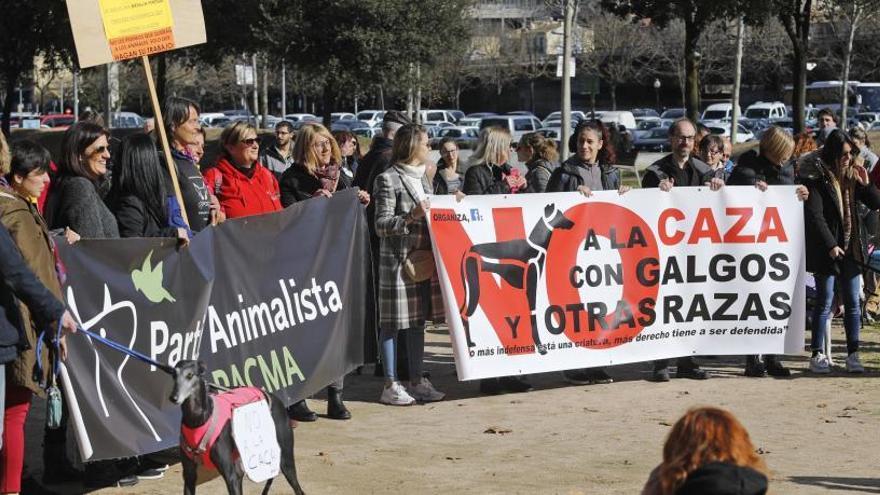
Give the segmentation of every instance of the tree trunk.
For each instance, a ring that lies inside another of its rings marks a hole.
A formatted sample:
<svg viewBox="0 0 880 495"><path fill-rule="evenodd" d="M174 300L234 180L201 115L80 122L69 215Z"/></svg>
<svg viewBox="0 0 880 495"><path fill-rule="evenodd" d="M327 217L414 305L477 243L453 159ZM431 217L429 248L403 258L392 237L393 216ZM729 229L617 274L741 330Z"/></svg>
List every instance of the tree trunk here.
<svg viewBox="0 0 880 495"><path fill-rule="evenodd" d="M530 98L529 96L530 106L530 110L533 114L535 111L535 95L534 82L534 78L530 78L529 81L529 90Z"/></svg>
<svg viewBox="0 0 880 495"><path fill-rule="evenodd" d="M331 116L332 108L334 108L335 98L333 94L331 93L329 85L326 85L322 94L322 116L323 124L327 129L331 129L331 123L332 119Z"/></svg>
<svg viewBox="0 0 880 495"><path fill-rule="evenodd" d="M806 88L807 81L806 58L805 47L798 42L793 45L793 66L792 70L793 82L792 106L793 112L793 121L795 133L804 132L805 126Z"/></svg>
<svg viewBox="0 0 880 495"><path fill-rule="evenodd" d="M734 87L732 97L732 116L730 132L731 142L736 144L737 140L740 105L741 74L742 70L743 42L744 34L744 18L740 17L737 22L737 45L735 58L734 77Z"/></svg>
<svg viewBox="0 0 880 495"><path fill-rule="evenodd" d="M847 124L848 110L848 86L851 63L852 50L855 32L859 22L861 14L861 9L855 4L850 17L850 23L846 47L844 53L844 63L842 79L842 95L841 100L840 123L840 128L846 128Z"/></svg>
<svg viewBox="0 0 880 495"><path fill-rule="evenodd" d="M685 92L686 96L685 100L686 116L693 121L699 120L700 104L700 83L699 66L698 41L701 33L696 25L688 20L685 21Z"/></svg>
<svg viewBox="0 0 880 495"><path fill-rule="evenodd" d="M460 101L461 89L461 85L459 82L456 86L455 101L455 109L459 109L461 108Z"/></svg>
<svg viewBox="0 0 880 495"><path fill-rule="evenodd" d="M267 128L267 124L269 112L268 83L268 77L269 73L267 59L264 54L262 58L263 70L263 75L261 83L261 98L262 102L261 111L262 119L261 117L260 128Z"/></svg>

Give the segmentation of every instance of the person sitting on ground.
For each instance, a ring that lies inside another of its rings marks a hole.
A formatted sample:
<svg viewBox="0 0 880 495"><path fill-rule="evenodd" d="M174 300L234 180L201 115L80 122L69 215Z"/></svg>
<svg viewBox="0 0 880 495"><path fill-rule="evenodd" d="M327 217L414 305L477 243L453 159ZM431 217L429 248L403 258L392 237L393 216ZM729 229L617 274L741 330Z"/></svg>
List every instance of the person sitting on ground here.
<svg viewBox="0 0 880 495"><path fill-rule="evenodd" d="M756 186L763 191L769 186L786 185L795 185L793 165L789 158L794 148L794 141L790 134L778 126L772 126L763 133L758 150L750 150L740 156L737 164L727 181L727 185L751 185ZM763 363L760 355L749 355L746 361L745 375L751 377L762 377L768 374L772 376L785 377L790 375L790 371L779 362L779 356L771 355L765 355ZM803 202L809 197L809 191L801 184L797 189L798 198Z"/></svg>
<svg viewBox="0 0 880 495"><path fill-rule="evenodd" d="M768 488L768 470L762 458L758 455L746 429L730 412L714 407L692 408L674 424L663 447L663 461L651 473L641 495L764 495Z"/></svg>
<svg viewBox="0 0 880 495"><path fill-rule="evenodd" d="M69 228L85 238L118 238L119 234L117 222L114 215L104 203L101 182L105 181L108 174L108 162L110 158L109 143L109 132L98 125L86 122L80 122L67 129L62 139L61 158L58 164L59 169L45 208L45 218L51 229Z"/></svg>
<svg viewBox="0 0 880 495"><path fill-rule="evenodd" d="M433 190L435 195L454 194L461 189L463 177L459 173L459 155L460 151L459 146L453 138L449 137L445 137L440 141L439 150L441 157L437 164L437 172L434 176L433 181Z"/></svg>
<svg viewBox="0 0 880 495"><path fill-rule="evenodd" d="M258 162L259 141L256 128L243 120L223 129L220 137L221 151L216 165L206 170L204 176L210 193L217 196L223 213L229 219L267 213L281 210L280 194L278 182L273 174Z"/></svg>
<svg viewBox="0 0 880 495"><path fill-rule="evenodd" d="M517 146L517 157L520 162L525 164L528 170L525 177L528 186L525 192L532 193L541 193L545 192L552 173L556 169L559 156L557 151L555 142L537 133L526 133L520 140Z"/></svg>
<svg viewBox="0 0 880 495"><path fill-rule="evenodd" d="M121 237L175 237L182 243L188 243L190 233L185 228L173 226L170 221L169 204L174 208L180 208L176 198L172 196L169 202L165 180L165 173L155 151L155 144L150 136L143 134L132 134L124 140L120 151L121 156L112 178L112 185L109 202L113 207L117 220Z"/></svg>

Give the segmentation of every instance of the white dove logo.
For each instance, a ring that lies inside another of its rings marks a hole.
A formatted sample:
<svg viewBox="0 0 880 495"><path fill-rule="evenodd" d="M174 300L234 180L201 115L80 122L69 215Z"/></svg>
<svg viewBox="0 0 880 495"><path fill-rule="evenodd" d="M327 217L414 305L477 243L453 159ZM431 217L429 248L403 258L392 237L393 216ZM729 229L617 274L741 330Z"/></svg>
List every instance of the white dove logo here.
<svg viewBox="0 0 880 495"><path fill-rule="evenodd" d="M154 266L156 267L151 267L151 258L153 253L152 249L148 254L143 263L141 269L134 269L131 273L131 277L135 288L144 294L147 299L154 303L159 303L165 300L172 302L176 302L175 298L163 287L163 262L161 261Z"/></svg>

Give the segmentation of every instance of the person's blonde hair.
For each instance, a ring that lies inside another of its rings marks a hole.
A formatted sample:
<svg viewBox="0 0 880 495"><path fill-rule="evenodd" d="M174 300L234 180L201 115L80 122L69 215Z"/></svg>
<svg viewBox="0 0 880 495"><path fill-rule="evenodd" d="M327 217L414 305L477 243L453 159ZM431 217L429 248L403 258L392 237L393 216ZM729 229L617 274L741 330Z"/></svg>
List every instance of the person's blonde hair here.
<svg viewBox="0 0 880 495"><path fill-rule="evenodd" d="M416 158L419 153L419 147L422 146L422 138L427 139L427 132L424 126L416 124L405 124L396 131L393 141L391 163L394 164L400 163L410 165L415 165Z"/></svg>
<svg viewBox="0 0 880 495"><path fill-rule="evenodd" d="M795 143L793 137L785 130L777 126L770 126L764 133L760 141L759 148L759 153L776 165L780 164L790 158L795 147Z"/></svg>
<svg viewBox="0 0 880 495"><path fill-rule="evenodd" d="M228 159L232 158L227 149L227 146L233 146L238 144L244 139L246 135L252 132L255 137L259 137L257 130L254 126L244 121L239 121L223 129L219 139L221 147L219 157ZM246 164L238 164L242 165Z"/></svg>
<svg viewBox="0 0 880 495"><path fill-rule="evenodd" d="M11 160L11 156L10 149L5 138L4 134L0 131L0 175L5 176L10 172Z"/></svg>
<svg viewBox="0 0 880 495"><path fill-rule="evenodd" d="M700 407L689 410L672 428L665 443L663 451L663 461L658 470L660 493L672 495L684 482L690 473L705 464L712 462L725 462L754 469L767 476L768 471L764 462L756 452L746 429L730 412L714 407Z"/></svg>
<svg viewBox="0 0 880 495"><path fill-rule="evenodd" d="M510 145L512 138L510 131L502 127L492 126L486 128L481 131L478 143L469 161L470 166L485 164L499 166L504 164L494 162L503 151L509 152Z"/></svg>
<svg viewBox="0 0 880 495"><path fill-rule="evenodd" d="M331 163L341 164L341 153L337 142L333 135L328 131L326 127L318 123L310 123L302 126L298 132L297 132L292 154L293 162L297 165L303 167L311 175L316 176L316 172L319 166L319 158L314 146L319 138L328 138L331 148Z"/></svg>

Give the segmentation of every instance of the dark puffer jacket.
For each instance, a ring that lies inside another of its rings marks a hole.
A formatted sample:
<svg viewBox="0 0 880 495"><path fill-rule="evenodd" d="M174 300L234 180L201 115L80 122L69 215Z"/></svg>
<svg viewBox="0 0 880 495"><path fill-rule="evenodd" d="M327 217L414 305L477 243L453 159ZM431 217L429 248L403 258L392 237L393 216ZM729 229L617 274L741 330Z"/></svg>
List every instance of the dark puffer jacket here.
<svg viewBox="0 0 880 495"><path fill-rule="evenodd" d="M763 181L770 185L795 185L794 168L793 163L787 162L780 167L770 162L767 158L760 154L755 150L751 150L741 155L737 163L726 182L727 185L754 185L759 181Z"/></svg>
<svg viewBox="0 0 880 495"><path fill-rule="evenodd" d="M584 181L579 171L582 161L577 155L573 155L564 162L552 173L546 188L546 192L572 192L577 191L578 187L584 185ZM618 169L612 166L600 163L601 178L603 190L617 190L620 186L620 174Z"/></svg>

